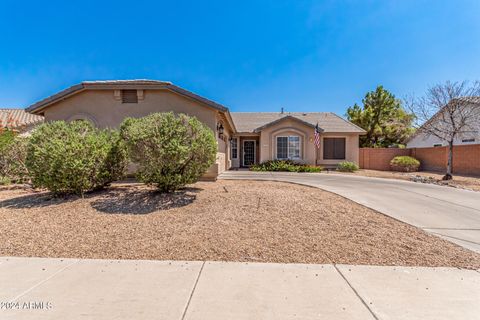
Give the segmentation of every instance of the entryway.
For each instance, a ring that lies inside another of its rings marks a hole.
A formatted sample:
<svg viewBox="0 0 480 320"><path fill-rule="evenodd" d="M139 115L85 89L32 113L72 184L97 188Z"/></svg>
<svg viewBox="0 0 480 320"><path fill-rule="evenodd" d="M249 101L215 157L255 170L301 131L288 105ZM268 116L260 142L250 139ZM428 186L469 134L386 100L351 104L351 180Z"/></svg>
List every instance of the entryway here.
<svg viewBox="0 0 480 320"><path fill-rule="evenodd" d="M254 164L255 164L256 154L256 141L254 140L244 140L243 143L243 166L250 166Z"/></svg>

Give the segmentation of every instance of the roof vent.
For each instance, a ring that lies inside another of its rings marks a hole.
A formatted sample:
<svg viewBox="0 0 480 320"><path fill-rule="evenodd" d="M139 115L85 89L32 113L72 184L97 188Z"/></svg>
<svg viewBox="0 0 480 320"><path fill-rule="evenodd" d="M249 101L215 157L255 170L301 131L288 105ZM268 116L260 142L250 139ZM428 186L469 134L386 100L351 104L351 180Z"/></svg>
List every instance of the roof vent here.
<svg viewBox="0 0 480 320"><path fill-rule="evenodd" d="M122 103L138 103L138 99L137 90L122 90L121 93Z"/></svg>
<svg viewBox="0 0 480 320"><path fill-rule="evenodd" d="M284 114L284 109L285 108L281 107L281 114Z"/></svg>

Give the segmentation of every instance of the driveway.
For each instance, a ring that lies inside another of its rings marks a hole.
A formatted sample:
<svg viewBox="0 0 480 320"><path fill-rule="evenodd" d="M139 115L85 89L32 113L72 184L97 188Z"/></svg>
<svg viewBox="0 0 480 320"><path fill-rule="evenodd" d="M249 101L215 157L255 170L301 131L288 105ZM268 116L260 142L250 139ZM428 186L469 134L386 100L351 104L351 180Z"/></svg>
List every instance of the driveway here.
<svg viewBox="0 0 480 320"><path fill-rule="evenodd" d="M399 180L378 178L374 178L328 173L305 173L271 172L228 171L221 174L220 179L239 179L270 180L296 183L320 188L340 195L399 220L418 227L428 232L435 234L464 247L480 253L480 192L476 192L428 184L417 183Z"/></svg>
<svg viewBox="0 0 480 320"><path fill-rule="evenodd" d="M0 257L0 319L24 320L29 319L168 319L185 320L208 319L214 320L235 319L345 319L352 320L415 319L434 320L477 319L480 312L480 273L474 270L463 270L455 268L436 268L299 264L282 264L194 261L98 260Z"/></svg>

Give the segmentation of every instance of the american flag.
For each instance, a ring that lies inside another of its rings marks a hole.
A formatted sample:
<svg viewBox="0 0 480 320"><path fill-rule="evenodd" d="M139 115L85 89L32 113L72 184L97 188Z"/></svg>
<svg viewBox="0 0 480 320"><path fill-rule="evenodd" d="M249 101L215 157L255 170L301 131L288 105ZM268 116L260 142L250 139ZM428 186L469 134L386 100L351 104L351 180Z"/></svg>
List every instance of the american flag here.
<svg viewBox="0 0 480 320"><path fill-rule="evenodd" d="M319 147L320 149L320 130L318 126L318 122L315 127L314 134L314 143L318 150Z"/></svg>

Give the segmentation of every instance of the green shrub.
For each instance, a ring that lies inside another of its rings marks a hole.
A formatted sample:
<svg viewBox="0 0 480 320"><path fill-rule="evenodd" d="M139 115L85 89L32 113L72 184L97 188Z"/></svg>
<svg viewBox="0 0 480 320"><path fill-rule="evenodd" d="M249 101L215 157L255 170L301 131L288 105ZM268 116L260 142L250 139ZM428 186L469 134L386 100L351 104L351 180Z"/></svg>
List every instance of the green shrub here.
<svg viewBox="0 0 480 320"><path fill-rule="evenodd" d="M129 118L125 119L121 126L121 135L127 145L132 161L138 165L136 176L139 181L156 186L161 192L171 192L186 185L197 181L215 161L217 149L217 144L213 131L194 117L190 117L184 114L175 115L173 112L167 113L156 113L140 119Z"/></svg>
<svg viewBox="0 0 480 320"><path fill-rule="evenodd" d="M311 166L304 164L299 163L291 160L268 160L258 164L254 165L250 167L250 170L255 171L276 171L297 172L322 172L322 167Z"/></svg>
<svg viewBox="0 0 480 320"><path fill-rule="evenodd" d="M408 156L398 156L393 158L390 162L391 169L394 171L413 172L418 171L418 170L420 166L420 161L412 157Z"/></svg>
<svg viewBox="0 0 480 320"><path fill-rule="evenodd" d="M359 170L359 168L357 164L353 162L345 161L344 161L337 164L337 170L341 172L354 172L358 170Z"/></svg>
<svg viewBox="0 0 480 320"><path fill-rule="evenodd" d="M2 153L5 148L12 144L16 136L16 134L13 130L6 128L4 128L0 126L0 153Z"/></svg>
<svg viewBox="0 0 480 320"><path fill-rule="evenodd" d="M0 154L0 176L5 178L12 182L19 183L25 183L30 181L30 178L28 170L26 166L26 162L28 142L28 138L16 136L12 141L12 142L5 146Z"/></svg>
<svg viewBox="0 0 480 320"><path fill-rule="evenodd" d="M0 176L0 186L3 185L7 185L11 184L11 180L8 177Z"/></svg>
<svg viewBox="0 0 480 320"><path fill-rule="evenodd" d="M39 126L32 134L28 147L26 164L31 176L34 187L45 187L56 195L63 194L75 194L82 195L86 192L102 188L112 182L119 179L123 176L128 162L126 150L118 132L110 130L102 130L95 128L87 121L76 121L69 123L62 121L56 121Z"/></svg>

